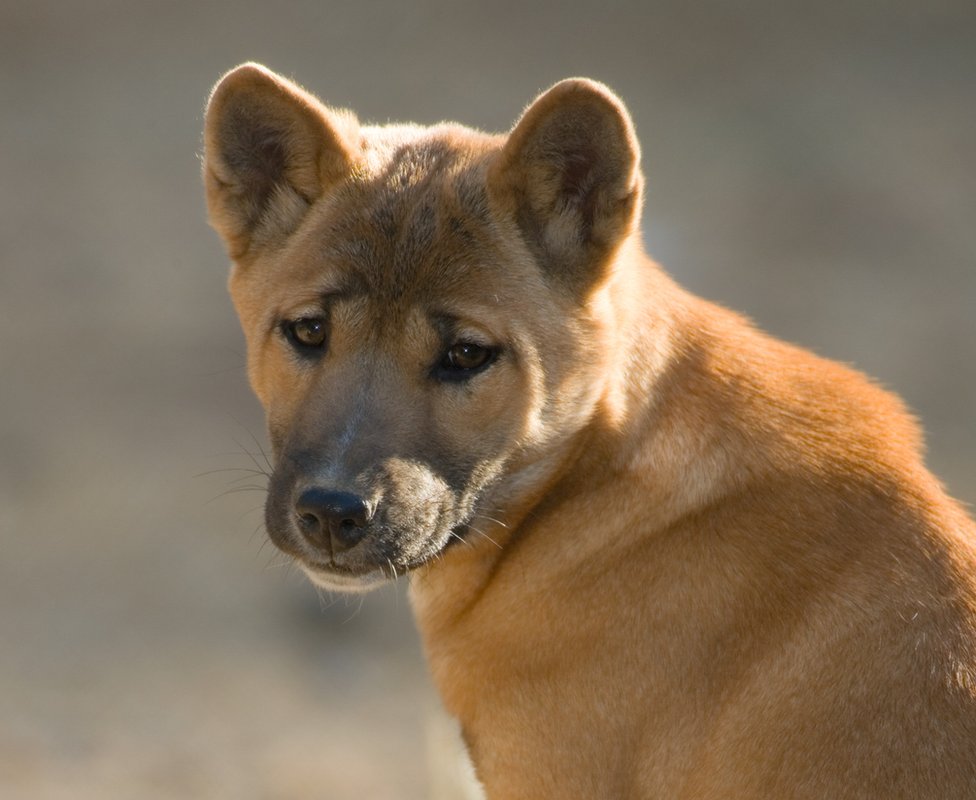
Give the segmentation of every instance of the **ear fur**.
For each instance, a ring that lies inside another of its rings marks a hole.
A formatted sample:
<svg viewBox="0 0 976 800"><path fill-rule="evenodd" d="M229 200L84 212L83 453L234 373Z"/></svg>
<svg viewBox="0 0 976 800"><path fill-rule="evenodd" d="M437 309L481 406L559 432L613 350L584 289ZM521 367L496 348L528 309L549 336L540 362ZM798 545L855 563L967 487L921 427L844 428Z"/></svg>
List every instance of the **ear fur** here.
<svg viewBox="0 0 976 800"><path fill-rule="evenodd" d="M284 78L257 64L247 63L227 73L214 88L207 106L204 136L204 179L211 223L223 238L233 259L290 234L324 190L350 173L358 146L358 122L352 114L327 109L318 99Z"/></svg>
<svg viewBox="0 0 976 800"><path fill-rule="evenodd" d="M615 247L636 227L642 196L642 180L639 169L639 147L632 123L623 103L605 85L586 79L567 79L555 85L530 105L510 134L500 154L489 170L489 187L496 199L515 217L528 242L544 267L578 287L598 280Z"/></svg>

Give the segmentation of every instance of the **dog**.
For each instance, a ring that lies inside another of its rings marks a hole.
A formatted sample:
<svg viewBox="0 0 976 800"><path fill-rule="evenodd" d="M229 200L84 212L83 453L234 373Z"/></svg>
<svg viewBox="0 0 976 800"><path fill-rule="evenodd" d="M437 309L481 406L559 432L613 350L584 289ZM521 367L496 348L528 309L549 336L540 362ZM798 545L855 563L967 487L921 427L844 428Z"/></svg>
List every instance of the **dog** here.
<svg viewBox="0 0 976 800"><path fill-rule="evenodd" d="M249 380L266 414L275 465L265 506L268 534L321 588L359 592L409 573L411 601L435 684L461 731L485 794L493 800L524 798L976 798L976 528L922 464L920 430L899 399L851 369L771 338L734 313L687 293L643 253L638 230L643 188L638 141L625 105L604 84L567 79L537 97L507 135L490 135L455 124L367 126L258 64L245 64L224 75L209 98L204 133L204 178L210 218L234 262L228 285L247 340Z"/></svg>

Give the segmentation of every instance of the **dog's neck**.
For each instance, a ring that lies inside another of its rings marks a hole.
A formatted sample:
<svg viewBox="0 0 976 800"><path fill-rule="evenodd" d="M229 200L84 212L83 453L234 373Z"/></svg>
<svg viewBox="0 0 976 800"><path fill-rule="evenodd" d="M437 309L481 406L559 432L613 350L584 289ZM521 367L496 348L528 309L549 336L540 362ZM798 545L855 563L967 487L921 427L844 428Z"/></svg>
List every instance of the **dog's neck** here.
<svg viewBox="0 0 976 800"><path fill-rule="evenodd" d="M537 525L568 502L585 505L587 496L596 496L605 481L625 482L633 488L635 505L655 509L656 519L642 521L642 535L650 535L730 490L723 436L708 408L716 399L707 395L714 383L706 376L712 339L698 300L680 288L644 254L636 236L618 251L618 268L591 299L610 326L608 352L629 354L607 371L588 424L523 475L516 491L499 500L486 515L480 516L465 540L413 576L411 590L418 621L425 634L439 639L476 604L502 566L516 556L522 540L541 527L552 537L552 526ZM597 552L609 546L605 539L583 526L563 531L552 549L565 548L566 538L572 538L575 553Z"/></svg>

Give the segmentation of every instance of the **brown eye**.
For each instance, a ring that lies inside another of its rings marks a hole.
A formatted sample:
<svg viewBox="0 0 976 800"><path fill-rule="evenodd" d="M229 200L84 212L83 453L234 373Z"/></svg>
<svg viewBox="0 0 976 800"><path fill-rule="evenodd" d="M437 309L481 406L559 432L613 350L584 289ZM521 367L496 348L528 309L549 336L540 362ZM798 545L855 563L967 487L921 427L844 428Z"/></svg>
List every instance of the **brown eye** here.
<svg viewBox="0 0 976 800"><path fill-rule="evenodd" d="M326 319L318 317L306 317L284 322L281 328L290 343L297 348L309 351L322 349L326 342L328 333Z"/></svg>
<svg viewBox="0 0 976 800"><path fill-rule="evenodd" d="M471 342L458 342L447 350L438 366L438 374L442 379L451 380L465 380L490 364L497 355L497 350Z"/></svg>

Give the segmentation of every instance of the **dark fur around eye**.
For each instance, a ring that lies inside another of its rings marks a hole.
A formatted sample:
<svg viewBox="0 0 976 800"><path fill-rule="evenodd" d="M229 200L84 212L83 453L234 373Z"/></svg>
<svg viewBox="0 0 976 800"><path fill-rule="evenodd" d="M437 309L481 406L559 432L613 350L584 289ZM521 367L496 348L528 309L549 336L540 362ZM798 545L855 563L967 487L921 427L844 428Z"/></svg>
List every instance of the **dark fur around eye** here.
<svg viewBox="0 0 976 800"><path fill-rule="evenodd" d="M497 358L500 350L468 341L460 341L450 346L444 353L441 359L435 367L434 374L437 379L444 381L465 381L488 368Z"/></svg>

